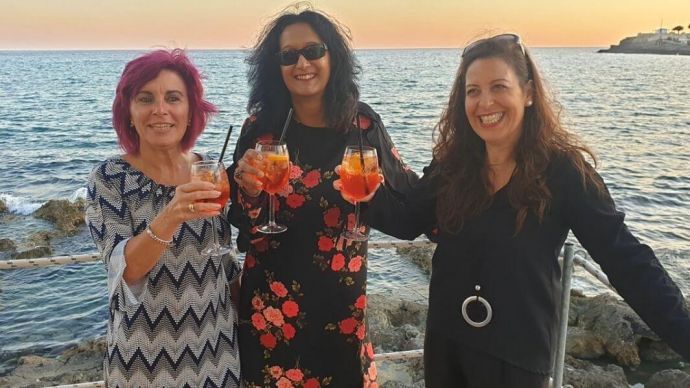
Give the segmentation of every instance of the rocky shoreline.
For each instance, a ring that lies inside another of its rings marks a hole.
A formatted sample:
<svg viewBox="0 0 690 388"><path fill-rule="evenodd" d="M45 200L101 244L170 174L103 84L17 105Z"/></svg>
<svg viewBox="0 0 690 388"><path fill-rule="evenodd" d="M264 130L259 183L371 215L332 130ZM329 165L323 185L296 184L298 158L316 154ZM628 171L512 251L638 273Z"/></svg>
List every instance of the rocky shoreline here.
<svg viewBox="0 0 690 388"><path fill-rule="evenodd" d="M647 388L690 387L690 364L686 363L654 334L629 306L615 296L607 293L588 298L575 290L571 294L565 375L565 382L575 388L619 387L628 388L633 383L641 383ZM0 378L0 386L23 387L38 387L102 380L102 361L105 348L104 338L84 342L66 350L56 357L44 357L37 355L28 355L20 357L14 370ZM369 295L367 312L370 337L378 354L397 351L419 349L423 347L427 308L425 304L401 299L393 295ZM34 213L56 224L57 232L35 232L23 245L49 246L53 233L72 234L83 221L83 203L71 203L67 201L50 201ZM382 362L377 363L380 386L388 388L424 387L422 358ZM398 248L399 253L421 267L428 275L431 271L431 248ZM4 245L16 259L21 253L16 251L17 243L0 241L0 251ZM4 204L0 203L1 212Z"/></svg>
<svg viewBox="0 0 690 388"><path fill-rule="evenodd" d="M641 42L636 40L635 37L629 37L620 41L618 45L612 45L607 49L601 49L597 51L600 53L618 53L641 54L652 54L675 55L690 55L690 45L681 44L677 42L660 40L655 42Z"/></svg>

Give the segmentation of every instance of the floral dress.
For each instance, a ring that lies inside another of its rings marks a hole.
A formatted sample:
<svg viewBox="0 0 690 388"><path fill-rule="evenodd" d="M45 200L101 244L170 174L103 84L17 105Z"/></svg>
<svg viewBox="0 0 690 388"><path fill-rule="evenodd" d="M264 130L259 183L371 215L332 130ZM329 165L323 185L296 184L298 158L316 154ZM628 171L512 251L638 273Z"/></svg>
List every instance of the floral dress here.
<svg viewBox="0 0 690 388"><path fill-rule="evenodd" d="M255 227L266 221L268 195L251 198L234 189L230 219L239 229L238 246L246 253L242 278L240 305L240 339L242 380L249 387L358 387L378 387L372 342L368 340L366 322L367 243L346 241L338 237L346 224L354 224L354 206L344 201L332 185L337 176L333 169L340 164L346 145L358 145L361 130L364 145L376 147L381 168L391 191L403 195L410 190L417 177L401 160L377 114L366 105L359 104L360 129L354 126L346 133L330 128L311 128L293 121L287 131L286 139L292 164L288 189L276 195L276 220L289 228L282 234L266 235L256 232ZM250 117L245 121L234 157L235 162L259 140L279 138L275 131L262 129L260 115Z"/></svg>

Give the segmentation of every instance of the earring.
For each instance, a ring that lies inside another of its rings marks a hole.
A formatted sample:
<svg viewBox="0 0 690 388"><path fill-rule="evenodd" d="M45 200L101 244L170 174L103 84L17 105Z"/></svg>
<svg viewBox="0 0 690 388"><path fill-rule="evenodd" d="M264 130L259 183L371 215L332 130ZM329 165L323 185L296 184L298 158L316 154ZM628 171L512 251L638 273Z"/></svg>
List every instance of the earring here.
<svg viewBox="0 0 690 388"><path fill-rule="evenodd" d="M131 119L129 125L132 129L133 128L135 127L133 122Z"/></svg>
<svg viewBox="0 0 690 388"><path fill-rule="evenodd" d="M533 103L532 99L531 101L530 99L527 103L527 107L531 107Z"/></svg>

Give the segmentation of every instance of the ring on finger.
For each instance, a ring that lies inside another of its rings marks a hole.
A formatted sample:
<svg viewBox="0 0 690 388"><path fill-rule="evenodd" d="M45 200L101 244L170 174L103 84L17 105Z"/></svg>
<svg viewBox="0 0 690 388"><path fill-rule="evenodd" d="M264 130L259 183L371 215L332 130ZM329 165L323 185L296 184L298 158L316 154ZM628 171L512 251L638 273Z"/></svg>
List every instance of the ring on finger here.
<svg viewBox="0 0 690 388"><path fill-rule="evenodd" d="M193 213L195 212L195 207L194 203L189 203L188 206L189 211Z"/></svg>

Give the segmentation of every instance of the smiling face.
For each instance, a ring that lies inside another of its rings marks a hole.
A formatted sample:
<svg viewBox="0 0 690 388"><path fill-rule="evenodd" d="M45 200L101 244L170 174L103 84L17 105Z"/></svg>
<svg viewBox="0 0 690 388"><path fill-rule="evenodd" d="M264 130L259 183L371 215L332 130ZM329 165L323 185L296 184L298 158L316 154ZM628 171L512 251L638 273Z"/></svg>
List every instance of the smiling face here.
<svg viewBox="0 0 690 388"><path fill-rule="evenodd" d="M293 100L300 99L309 99L316 98L321 100L329 80L330 74L330 55L328 51L324 56L320 58L312 60L307 60L304 56L300 55L296 65L280 66L283 80ZM296 23L288 26L284 29L280 36L280 51L295 50L299 50L312 45L323 43L319 37L309 24L305 23Z"/></svg>
<svg viewBox="0 0 690 388"><path fill-rule="evenodd" d="M503 60L499 58L481 58L471 63L467 70L466 76L465 99L465 110L470 124L477 135L486 143L487 147L515 147L522 133L523 121L525 108L530 105L532 99L531 82L523 88L514 70Z"/></svg>
<svg viewBox="0 0 690 388"><path fill-rule="evenodd" d="M132 121L139 137L139 146L142 153L173 148L179 148L181 140L185 134L189 121L189 103L186 86L182 79L176 72L163 69L157 77L145 84L133 97L130 102L130 112Z"/></svg>

